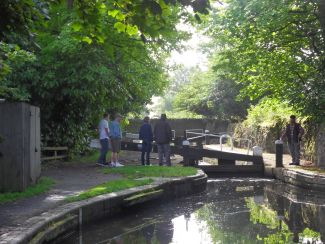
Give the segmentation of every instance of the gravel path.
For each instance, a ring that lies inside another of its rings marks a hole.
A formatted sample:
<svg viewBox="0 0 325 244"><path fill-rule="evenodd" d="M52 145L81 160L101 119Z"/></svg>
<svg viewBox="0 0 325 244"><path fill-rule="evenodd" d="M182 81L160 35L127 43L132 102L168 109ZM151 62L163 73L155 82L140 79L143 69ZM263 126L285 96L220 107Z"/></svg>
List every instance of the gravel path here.
<svg viewBox="0 0 325 244"><path fill-rule="evenodd" d="M46 176L54 179L56 183L52 189L48 192L40 195L29 198L3 204L0 204L0 236L13 229L19 227L21 223L32 217L43 213L64 203L63 199L68 196L75 195L83 191L102 183L120 178L122 177L118 175L110 175L104 174L100 171L101 167L93 163L82 163L50 162L43 165L42 172L42 176ZM123 151L121 154L121 162L126 165L140 165L140 159L141 153L135 152ZM158 164L157 154L152 154L152 164ZM178 156L173 158L173 163L179 162L182 158Z"/></svg>
<svg viewBox="0 0 325 244"><path fill-rule="evenodd" d="M56 184L54 186L49 192L33 197L3 204L0 204L0 235L5 233L14 227L18 227L23 222L32 216L40 214L65 202L62 200L67 196L75 195L96 185L119 178L121 177L117 175L106 175L100 172L100 167L93 164L87 164L85 163L77 165L78 164L71 165L58 162L57 167L49 167L42 170L42 176L47 176L55 180Z"/></svg>

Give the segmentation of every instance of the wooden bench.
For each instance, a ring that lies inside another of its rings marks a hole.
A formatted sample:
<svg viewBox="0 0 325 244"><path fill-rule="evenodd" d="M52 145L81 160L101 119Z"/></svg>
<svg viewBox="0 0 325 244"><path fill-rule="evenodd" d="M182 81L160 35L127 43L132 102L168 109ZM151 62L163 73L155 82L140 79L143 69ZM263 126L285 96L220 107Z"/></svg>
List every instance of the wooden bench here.
<svg viewBox="0 0 325 244"><path fill-rule="evenodd" d="M53 152L53 156L46 156L41 158L41 161L49 160L53 160L64 159L68 157L67 150L68 152L68 147L64 147L62 146L60 147L44 147L42 148L42 152ZM57 152L65 152L64 154Z"/></svg>

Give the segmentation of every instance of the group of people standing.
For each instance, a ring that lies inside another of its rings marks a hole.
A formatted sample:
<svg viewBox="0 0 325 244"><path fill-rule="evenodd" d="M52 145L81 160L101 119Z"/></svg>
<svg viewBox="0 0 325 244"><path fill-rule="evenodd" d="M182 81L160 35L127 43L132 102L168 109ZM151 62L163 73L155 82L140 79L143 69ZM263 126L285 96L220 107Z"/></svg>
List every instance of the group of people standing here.
<svg viewBox="0 0 325 244"><path fill-rule="evenodd" d="M103 166L120 167L124 166L117 160L119 160L118 155L120 151L121 147L122 132L120 124L122 117L121 115L117 114L114 119L113 121L109 121L109 114L105 113L102 120L100 121L98 129L99 133L99 136L101 147L100 155L97 164ZM111 160L110 164L106 162L106 158L110 145L111 147Z"/></svg>
<svg viewBox="0 0 325 244"><path fill-rule="evenodd" d="M154 139L158 149L159 165L163 167L164 163L168 166L171 166L170 153L171 155L170 144L172 140L172 131L170 126L168 122L167 123L167 118L166 114L162 114L160 119L155 125L153 131L149 121L149 117L145 117L142 125L139 131L139 139L142 140L142 148L141 161L142 165L150 165L150 153L152 149L152 143Z"/></svg>
<svg viewBox="0 0 325 244"><path fill-rule="evenodd" d="M164 165L171 166L170 153L171 155L170 143L172 140L172 131L167 119L166 114L161 114L161 118L155 125L153 131L150 122L150 118L146 116L139 130L139 139L142 140L141 157L141 161L142 165L150 165L150 154L152 150L152 144L155 140L158 149L159 163L160 166ZM123 166L119 161L118 157L121 147L122 132L120 124L122 116L118 114L115 117L113 121L109 122L109 114L105 113L99 124L99 133L101 148L100 156L98 160L98 165L105 165L113 167L119 167ZM287 138L292 161L289 165L300 165L300 142L304 134L304 130L300 124L296 122L296 116L292 115L290 117L290 122L282 134L281 139ZM110 146L112 151L110 164L106 162L106 156Z"/></svg>
<svg viewBox="0 0 325 244"><path fill-rule="evenodd" d="M153 130L150 124L150 118L147 116L145 117L141 126L139 130L139 139L142 140L141 155L141 161L142 165L150 165L150 155L152 148L153 141L155 141L157 145L159 158L159 165L162 166L165 164L171 167L170 153L171 155L170 144L172 140L172 131L170 126L167 120L166 114L162 114L160 119L155 125ZM102 166L119 167L123 166L119 161L118 155L120 151L121 147L122 132L120 124L122 116L116 115L113 121L109 122L109 115L105 113L102 120L100 121L98 129L99 133L99 137L101 146L100 156L97 163ZM106 158L110 145L112 150L111 162L109 163L106 162Z"/></svg>

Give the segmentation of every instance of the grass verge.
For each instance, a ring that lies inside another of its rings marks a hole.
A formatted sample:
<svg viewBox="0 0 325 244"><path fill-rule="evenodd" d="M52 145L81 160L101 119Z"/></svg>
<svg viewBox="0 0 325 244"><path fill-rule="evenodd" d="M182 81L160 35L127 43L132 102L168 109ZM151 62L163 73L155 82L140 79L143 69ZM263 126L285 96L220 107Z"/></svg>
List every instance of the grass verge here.
<svg viewBox="0 0 325 244"><path fill-rule="evenodd" d="M93 163L97 162L98 159L100 154L100 151L96 149L94 149L86 153L86 155L74 157L71 161L71 162L82 163ZM108 159L110 156L110 151L107 156Z"/></svg>
<svg viewBox="0 0 325 244"><path fill-rule="evenodd" d="M136 180L134 179L116 179L118 180L113 180L96 186L88 190L83 192L76 196L67 197L65 201L72 202L83 200L108 193L116 192L119 191L134 187L146 185L151 183L154 181L151 179Z"/></svg>
<svg viewBox="0 0 325 244"><path fill-rule="evenodd" d="M106 168L102 170L106 174L120 174L125 178L110 181L103 184L101 184L81 193L76 196L67 197L65 201L72 202L88 199L96 196L119 191L134 187L145 185L152 183L154 180L149 177L182 177L191 175L195 175L197 173L197 169L192 167L170 167L150 166L152 167L144 166L123 166L125 167L113 168ZM138 179L140 178L147 178L145 179Z"/></svg>
<svg viewBox="0 0 325 244"><path fill-rule="evenodd" d="M145 177L182 177L187 176L194 175L197 173L197 169L192 167L178 167L174 166L172 167L150 166L151 167L145 166L123 166L125 167L111 168L106 168L102 170L106 174L119 174L126 178L133 179Z"/></svg>
<svg viewBox="0 0 325 244"><path fill-rule="evenodd" d="M92 149L84 155L82 156L78 156L72 159L70 162L81 163L95 163L97 162L100 155L100 150L98 149ZM108 151L107 155L106 156L106 160L109 161L110 161L111 155L111 151ZM119 156L123 155L124 152L120 152Z"/></svg>
<svg viewBox="0 0 325 244"><path fill-rule="evenodd" d="M19 199L28 198L34 196L39 195L51 189L51 188L54 184L55 183L53 179L46 177L42 177L38 180L37 184L29 187L24 191L22 192L16 192L0 193L0 204L2 204L8 202L15 201Z"/></svg>

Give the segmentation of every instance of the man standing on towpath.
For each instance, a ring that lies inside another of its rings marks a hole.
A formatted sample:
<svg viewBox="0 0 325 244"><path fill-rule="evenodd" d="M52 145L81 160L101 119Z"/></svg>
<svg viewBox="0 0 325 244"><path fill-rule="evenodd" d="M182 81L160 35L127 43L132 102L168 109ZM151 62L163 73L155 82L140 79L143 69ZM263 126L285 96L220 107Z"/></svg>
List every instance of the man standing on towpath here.
<svg viewBox="0 0 325 244"><path fill-rule="evenodd" d="M282 134L281 139L287 138L289 150L292 158L292 163L289 164L291 165L299 165L300 163L300 144L302 137L304 134L304 130L300 124L296 122L296 116L291 114L290 118L290 122L286 127L285 131Z"/></svg>
<svg viewBox="0 0 325 244"><path fill-rule="evenodd" d="M121 146L122 132L120 124L122 117L121 115L117 114L116 113L114 121L111 122L109 126L110 130L111 147L112 152L111 159L111 167L118 167L125 166L118 162L118 155L121 149Z"/></svg>
<svg viewBox="0 0 325 244"><path fill-rule="evenodd" d="M97 164L102 165L102 166L107 165L106 158L107 153L109 149L109 121L109 116L106 112L103 116L103 119L100 121L98 129L99 133L99 136L101 147L99 159L98 158Z"/></svg>
<svg viewBox="0 0 325 244"><path fill-rule="evenodd" d="M167 166L171 166L170 153L170 143L172 139L172 133L171 128L169 124L166 120L167 120L167 118L166 114L161 114L161 118L156 124L154 128L154 138L157 144L158 149L159 161L159 165L162 166L163 164L163 159L165 155L166 164Z"/></svg>
<svg viewBox="0 0 325 244"><path fill-rule="evenodd" d="M141 151L142 151L141 157L141 161L142 165L150 165L150 153L152 149L152 145L153 137L152 128L150 124L149 125L149 120L150 120L148 116L146 116L143 121L143 123L139 131L139 139L142 140L142 147Z"/></svg>

